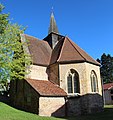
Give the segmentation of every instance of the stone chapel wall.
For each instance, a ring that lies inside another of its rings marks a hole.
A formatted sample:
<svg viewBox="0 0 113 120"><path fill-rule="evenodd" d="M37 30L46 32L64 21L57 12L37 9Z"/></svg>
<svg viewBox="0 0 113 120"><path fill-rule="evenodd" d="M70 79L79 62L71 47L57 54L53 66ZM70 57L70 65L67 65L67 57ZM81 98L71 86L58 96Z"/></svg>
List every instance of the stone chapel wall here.
<svg viewBox="0 0 113 120"><path fill-rule="evenodd" d="M79 75L80 89L80 94L86 94L87 92L87 83L86 68L85 63L77 63L75 64L60 64L59 66L60 76L59 74L60 78L60 87L66 91L67 93L67 77L68 73L70 70L71 69L77 70L76 71Z"/></svg>
<svg viewBox="0 0 113 120"><path fill-rule="evenodd" d="M94 65L89 63L78 63L74 64L60 64L59 66L60 76L59 74L60 78L60 87L66 91L66 92L68 91L67 88L67 74L70 69L72 69L77 70L75 71L79 74L80 90L80 96L75 96L71 95L73 96L67 98L67 110L68 116L75 116L81 114L86 114L96 112L101 112L103 109L103 104L102 89L100 75L100 70L99 66ZM95 71L96 75L97 75L98 87L98 92L92 92L91 89L91 84L90 75L92 70Z"/></svg>
<svg viewBox="0 0 113 120"><path fill-rule="evenodd" d="M35 65L31 65L30 68L30 72L26 77L33 79L42 80L48 80L47 67Z"/></svg>
<svg viewBox="0 0 113 120"><path fill-rule="evenodd" d="M42 116L57 116L64 117L65 115L65 111L66 113L65 109L66 111L65 106L65 101L64 97L40 97L39 102L40 103L39 106L39 115Z"/></svg>

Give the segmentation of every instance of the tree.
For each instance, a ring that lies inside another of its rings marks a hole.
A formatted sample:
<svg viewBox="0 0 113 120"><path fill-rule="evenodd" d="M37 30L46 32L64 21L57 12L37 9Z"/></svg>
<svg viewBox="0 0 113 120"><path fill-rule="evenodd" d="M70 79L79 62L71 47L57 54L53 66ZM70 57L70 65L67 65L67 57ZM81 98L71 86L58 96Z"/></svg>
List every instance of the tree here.
<svg viewBox="0 0 113 120"><path fill-rule="evenodd" d="M4 31L4 30L6 27L9 21L8 19L9 15L10 14L3 14L2 11L5 7L1 4L0 5L0 33L1 35Z"/></svg>
<svg viewBox="0 0 113 120"><path fill-rule="evenodd" d="M101 66L100 70L102 79L103 79L103 83L109 83L113 82L113 58L110 54L106 55L104 52L103 55L102 54L100 61L98 58L97 61L100 62Z"/></svg>
<svg viewBox="0 0 113 120"><path fill-rule="evenodd" d="M31 62L30 60L30 56L24 52L23 46L28 46L27 41L22 42L21 39L21 34L23 34L25 29L17 24L13 24L9 23L7 19L8 17L3 17L4 15L6 14L0 14L0 18L4 18L5 19L0 19L0 25L1 23L0 30L1 30L0 35L0 79L1 83L7 86L8 79L9 80L19 80L24 79L25 75L27 74L26 70L26 66L29 66ZM5 7L0 7L0 11ZM2 6L1 4L0 6Z"/></svg>

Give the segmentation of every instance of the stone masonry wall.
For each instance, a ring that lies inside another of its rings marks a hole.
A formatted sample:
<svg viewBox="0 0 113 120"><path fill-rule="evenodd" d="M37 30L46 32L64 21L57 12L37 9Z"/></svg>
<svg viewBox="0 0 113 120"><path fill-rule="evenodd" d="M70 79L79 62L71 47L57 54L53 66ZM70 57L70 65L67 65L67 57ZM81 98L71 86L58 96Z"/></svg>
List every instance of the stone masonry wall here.
<svg viewBox="0 0 113 120"><path fill-rule="evenodd" d="M24 94L24 84L23 80L13 80L15 81L11 81L10 86L10 101L13 107L14 106L15 106L19 108L23 108L24 106L24 96L23 98Z"/></svg>
<svg viewBox="0 0 113 120"><path fill-rule="evenodd" d="M67 93L67 76L70 69L73 69L77 71L79 75L80 87L80 94L83 95L90 93L91 93L91 84L90 75L92 70L94 70L97 76L98 82L98 94L102 95L102 89L100 75L100 70L99 66L94 65L89 63L77 63L75 64L60 64L59 66L60 76L59 74L60 78L60 87L66 91Z"/></svg>
<svg viewBox="0 0 113 120"><path fill-rule="evenodd" d="M28 83L24 80L18 80L18 83L17 81L13 81L13 83L11 83L11 95L10 97L12 105L20 109L30 112L38 114L39 110L38 107L39 109L39 95ZM14 84L14 88L13 86Z"/></svg>
<svg viewBox="0 0 113 120"><path fill-rule="evenodd" d="M40 66L36 65L31 65L30 68L30 73L25 77L39 80L48 80L47 67Z"/></svg>
<svg viewBox="0 0 113 120"><path fill-rule="evenodd" d="M81 115L94 113L98 112L102 112L103 110L103 101L102 96L101 96L98 94L88 94L78 97L76 97L68 98L67 103L67 114L68 116L72 116Z"/></svg>
<svg viewBox="0 0 113 120"><path fill-rule="evenodd" d="M29 112L31 112L37 114L39 113L39 94L26 82L25 81L24 90L24 109Z"/></svg>
<svg viewBox="0 0 113 120"><path fill-rule="evenodd" d="M68 98L67 101L67 116L72 116L81 115L81 111L80 98Z"/></svg>
<svg viewBox="0 0 113 120"><path fill-rule="evenodd" d="M60 77L60 87L66 91L67 93L67 78L68 72L71 70L69 69L73 69L77 71L79 75L80 89L80 94L86 94L87 92L87 83L86 68L85 63L77 63L75 64L61 64L59 65Z"/></svg>
<svg viewBox="0 0 113 120"><path fill-rule="evenodd" d="M63 116L61 117L65 116L65 101L64 97L40 97L39 102L40 103L39 106L39 115L44 116L61 116L59 117Z"/></svg>
<svg viewBox="0 0 113 120"><path fill-rule="evenodd" d="M81 104L81 113L83 114L87 114L99 112L103 111L103 99L101 95L97 94L87 94L83 96L82 95Z"/></svg>
<svg viewBox="0 0 113 120"><path fill-rule="evenodd" d="M97 75L98 89L98 94L102 95L102 83L101 85L102 81L101 83L100 71L100 67L92 64L86 63L85 62L86 66L86 70L87 80L87 93L91 93L91 84L90 75L92 70L95 71L96 75Z"/></svg>
<svg viewBox="0 0 113 120"><path fill-rule="evenodd" d="M59 74L60 78L60 87L66 91L67 93L67 75L70 69L73 69L77 71L79 75L80 87L80 97L74 96L73 96L67 100L67 106L68 112L67 110L68 116L73 116L74 114L74 116L78 114L86 114L95 112L100 111L104 110L103 109L103 104L102 93L102 89L100 75L100 70L99 66L98 66L88 63L84 62L86 63L67 64L60 64L59 66L60 76ZM98 92L92 92L91 89L91 84L90 75L92 70L94 70L97 76L98 84Z"/></svg>

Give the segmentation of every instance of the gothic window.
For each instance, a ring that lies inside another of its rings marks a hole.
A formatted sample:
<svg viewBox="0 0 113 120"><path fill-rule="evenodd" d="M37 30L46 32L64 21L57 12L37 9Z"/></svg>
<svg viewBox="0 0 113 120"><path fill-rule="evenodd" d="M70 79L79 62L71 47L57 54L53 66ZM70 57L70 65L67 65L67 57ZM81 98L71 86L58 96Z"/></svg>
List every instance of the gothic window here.
<svg viewBox="0 0 113 120"><path fill-rule="evenodd" d="M93 71L91 71L91 77L90 75L91 83L91 91L94 92L98 92L98 83L96 73Z"/></svg>
<svg viewBox="0 0 113 120"><path fill-rule="evenodd" d="M68 93L70 94L79 93L80 92L79 87L79 76L77 72L73 69L72 68L68 74L67 79Z"/></svg>
<svg viewBox="0 0 113 120"><path fill-rule="evenodd" d="M73 89L72 82L72 75L70 73L67 78L68 80L68 93L73 93Z"/></svg>

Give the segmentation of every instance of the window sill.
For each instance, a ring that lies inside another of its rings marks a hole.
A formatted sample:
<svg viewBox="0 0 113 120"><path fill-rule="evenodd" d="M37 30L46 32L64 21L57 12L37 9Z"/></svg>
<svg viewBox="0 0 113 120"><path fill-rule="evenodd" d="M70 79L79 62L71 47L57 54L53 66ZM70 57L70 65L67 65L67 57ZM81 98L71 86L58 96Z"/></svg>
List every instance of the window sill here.
<svg viewBox="0 0 113 120"><path fill-rule="evenodd" d="M91 92L91 94L98 94L100 92Z"/></svg>
<svg viewBox="0 0 113 120"><path fill-rule="evenodd" d="M71 98L78 98L82 96L78 93L73 93L75 94L68 94L68 96L66 97Z"/></svg>

